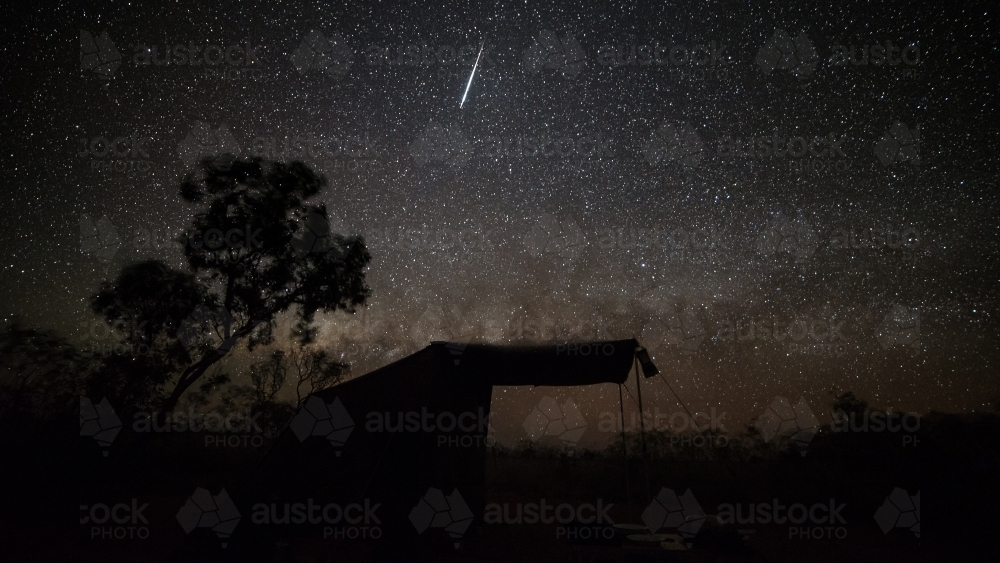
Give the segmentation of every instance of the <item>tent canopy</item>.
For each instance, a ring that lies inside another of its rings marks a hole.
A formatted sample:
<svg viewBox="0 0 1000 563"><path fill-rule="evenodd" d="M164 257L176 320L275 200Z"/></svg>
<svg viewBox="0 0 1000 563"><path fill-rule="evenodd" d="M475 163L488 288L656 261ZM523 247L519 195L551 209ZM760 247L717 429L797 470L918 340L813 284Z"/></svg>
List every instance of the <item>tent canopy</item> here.
<svg viewBox="0 0 1000 563"><path fill-rule="evenodd" d="M635 339L612 341L526 346L505 346L435 342L420 351L367 374L311 395L292 423L291 428L283 433L259 476L257 494L295 502L309 498L338 502L378 502L385 535L404 542L449 538L447 534L417 530L409 515L432 487L450 494L457 490L471 512L481 517L484 504L486 450L492 388L497 385L573 386L625 382L641 348Z"/></svg>
<svg viewBox="0 0 1000 563"><path fill-rule="evenodd" d="M408 368L432 368L435 363L439 365L439 375L444 379L451 379L456 376L468 383L488 386L501 385L572 386L602 383L623 383L628 377L639 343L634 339L613 341L512 346L469 344L435 341L421 351L372 372L318 393L321 396L333 396L347 387L367 386L385 378L389 373L404 375Z"/></svg>

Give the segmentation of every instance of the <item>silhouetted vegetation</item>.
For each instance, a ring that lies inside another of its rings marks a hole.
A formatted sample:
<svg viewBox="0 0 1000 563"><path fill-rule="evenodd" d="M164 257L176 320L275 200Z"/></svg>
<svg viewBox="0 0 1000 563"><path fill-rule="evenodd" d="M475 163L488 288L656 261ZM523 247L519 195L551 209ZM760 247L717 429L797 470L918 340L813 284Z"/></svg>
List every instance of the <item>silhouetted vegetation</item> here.
<svg viewBox="0 0 1000 563"><path fill-rule="evenodd" d="M351 312L364 303L370 292L363 278L370 257L361 239L329 233L326 206L307 204L327 183L302 163L285 164L255 160L237 160L223 167L209 159L181 185L181 194L187 202L200 206L181 240L188 269L177 271L155 260L129 266L111 283L105 283L92 300L92 308L109 324L127 322L143 328L128 335L131 344L144 344L150 352L137 358L107 357L95 390L119 404L144 405L155 403L165 412L173 410L185 392L238 345L245 344L249 350L273 343L277 317L288 312L296 316L296 338L307 344L314 337L314 314L342 309Z"/></svg>

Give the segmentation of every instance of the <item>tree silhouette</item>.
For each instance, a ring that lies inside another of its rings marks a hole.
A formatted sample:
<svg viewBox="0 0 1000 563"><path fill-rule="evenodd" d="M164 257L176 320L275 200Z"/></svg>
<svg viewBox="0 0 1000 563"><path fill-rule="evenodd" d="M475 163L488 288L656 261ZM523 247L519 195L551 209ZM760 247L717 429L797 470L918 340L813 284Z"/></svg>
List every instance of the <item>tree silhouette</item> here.
<svg viewBox="0 0 1000 563"><path fill-rule="evenodd" d="M240 410L247 409L260 415L260 427L266 432L279 432L291 418L295 411L294 406L277 398L288 376L288 369L284 350L274 350L266 360L254 363L249 368L250 385L236 385L229 388L222 399L222 404L232 410Z"/></svg>
<svg viewBox="0 0 1000 563"><path fill-rule="evenodd" d="M50 331L26 327L22 319L16 317L0 330L0 420L12 415L26 414L41 420L47 419L55 413L67 412L67 406L83 392L83 378L76 377L80 372L88 369L88 359L64 338Z"/></svg>
<svg viewBox="0 0 1000 563"><path fill-rule="evenodd" d="M161 396L163 386L168 385L175 375L191 364L191 357L177 337L177 320L187 317L196 306L202 303L213 303L214 295L189 272L174 270L159 261L145 261L125 267L113 284L105 282L98 293L91 297L91 307L111 326L126 327L116 333L127 350L135 351L142 346L142 353L124 354L106 354L101 357L101 367L88 380L88 392L95 396L106 397L120 409L152 407Z"/></svg>
<svg viewBox="0 0 1000 563"><path fill-rule="evenodd" d="M309 395L339 383L351 371L348 365L338 362L325 350L298 344L289 351L275 350L264 360L253 363L248 369L250 385L235 385L228 388L221 398L222 404L230 410L248 410L260 414L260 425L267 431L281 431ZM290 378L295 387L295 399L290 402L279 397L281 391ZM194 394L189 392L184 398L190 400ZM208 382L202 384L203 389Z"/></svg>
<svg viewBox="0 0 1000 563"><path fill-rule="evenodd" d="M296 315L298 338L307 342L314 334L314 314L342 309L352 314L370 295L364 272L371 259L362 238L329 233L326 206L305 203L324 188L328 181L300 162L276 163L256 158L219 166L208 158L182 184L180 194L188 202L202 206L179 241L183 245L188 271L175 270L154 260L126 268L113 284L105 284L92 299L93 309L110 322L126 318L146 318L150 338L164 337L161 371L154 373L154 386L177 377L161 408L171 412L184 392L242 341L250 348L271 343L277 317L289 311Z"/></svg>
<svg viewBox="0 0 1000 563"><path fill-rule="evenodd" d="M308 350L301 346L296 350L292 350L289 358L296 371L296 408L300 407L310 395L339 383L350 371L350 365L338 362L323 350Z"/></svg>
<svg viewBox="0 0 1000 563"><path fill-rule="evenodd" d="M833 408L834 412L840 412L849 415L863 415L869 406L867 402L855 396L854 392L848 391L837 396L833 404Z"/></svg>

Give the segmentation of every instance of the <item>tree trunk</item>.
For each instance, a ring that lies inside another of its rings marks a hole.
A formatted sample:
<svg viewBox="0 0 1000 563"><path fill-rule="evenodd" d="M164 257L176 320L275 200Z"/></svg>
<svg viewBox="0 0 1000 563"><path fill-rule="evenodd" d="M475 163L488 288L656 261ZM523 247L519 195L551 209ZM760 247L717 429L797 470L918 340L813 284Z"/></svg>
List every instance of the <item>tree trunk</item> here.
<svg viewBox="0 0 1000 563"><path fill-rule="evenodd" d="M205 354L202 359L188 367L180 376L177 383L171 393L163 404L162 411L168 413L173 411L185 391L189 388L213 365L225 357L238 341L242 337L250 333L259 322L251 322L247 326L224 339L218 348Z"/></svg>
<svg viewBox="0 0 1000 563"><path fill-rule="evenodd" d="M171 393L162 405L162 411L166 413L172 412L176 406L184 392L200 378L207 370L224 356L219 354L215 351L211 351L205 355L202 359L188 368L180 377L177 383Z"/></svg>

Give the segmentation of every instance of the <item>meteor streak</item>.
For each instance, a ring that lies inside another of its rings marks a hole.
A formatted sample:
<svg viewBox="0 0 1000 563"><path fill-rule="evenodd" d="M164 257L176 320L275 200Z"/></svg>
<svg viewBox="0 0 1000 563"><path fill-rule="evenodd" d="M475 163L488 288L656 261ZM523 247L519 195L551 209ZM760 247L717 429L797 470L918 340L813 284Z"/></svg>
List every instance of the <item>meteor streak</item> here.
<svg viewBox="0 0 1000 563"><path fill-rule="evenodd" d="M465 101L470 87L473 79L484 47L484 43L483 43L478 54L473 68L460 104L460 110L463 106Z"/></svg>

